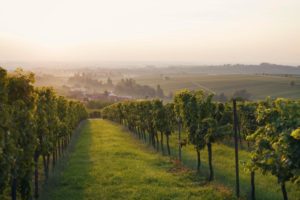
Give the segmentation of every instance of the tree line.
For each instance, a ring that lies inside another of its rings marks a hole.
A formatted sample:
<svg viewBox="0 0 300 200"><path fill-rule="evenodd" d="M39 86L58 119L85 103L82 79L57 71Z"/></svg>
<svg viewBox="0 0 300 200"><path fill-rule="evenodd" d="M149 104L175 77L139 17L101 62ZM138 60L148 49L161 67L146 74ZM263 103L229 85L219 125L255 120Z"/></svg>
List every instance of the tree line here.
<svg viewBox="0 0 300 200"><path fill-rule="evenodd" d="M269 173L276 176L281 187L283 199L287 200L286 182L290 181L296 184L300 184L300 101L281 98L273 99L268 98L263 101L252 102L246 101L238 101L237 106L236 118L233 114L234 107L231 101L224 103L213 101L213 95L202 91L195 91L183 90L176 93L173 102L164 104L161 100L142 100L121 102L105 107L102 111L102 117L120 123L124 125L141 139L150 144L160 152L170 154L169 136L177 130L179 131L178 144L179 151L178 159L181 160L181 147L187 143L192 144L195 148L197 159L197 170L200 171L201 163L201 156L200 151L206 147L208 154L208 162L209 170L208 181L214 180L214 169L212 159L213 155L212 150L214 142L222 142L233 137L234 124L239 136L240 144L246 142L248 147L248 151L251 152L251 159L244 163L246 168L251 172L251 199L255 199L255 172L259 171L264 174ZM188 141L180 139L180 133L182 127L188 134Z"/></svg>
<svg viewBox="0 0 300 200"><path fill-rule="evenodd" d="M49 170L54 167L69 143L72 135L79 122L87 118L87 113L84 105L76 101L71 101L56 95L52 88L36 88L33 86L34 80L34 74L25 72L19 69L11 73L0 67L0 166L0 199L7 199L10 195L12 200L16 200L18 198L26 200L34 197L37 199L39 195L39 182L42 179L39 177L40 159L42 159L43 172L46 182L49 175Z"/></svg>
<svg viewBox="0 0 300 200"><path fill-rule="evenodd" d="M137 83L134 79L128 78L130 79L121 79L121 81L116 84L114 88L114 92L119 95L124 95L136 97L141 98L149 97L150 98L156 97L159 98L164 98L165 96L163 91L159 84L156 88L156 89L151 87L147 85L141 85Z"/></svg>

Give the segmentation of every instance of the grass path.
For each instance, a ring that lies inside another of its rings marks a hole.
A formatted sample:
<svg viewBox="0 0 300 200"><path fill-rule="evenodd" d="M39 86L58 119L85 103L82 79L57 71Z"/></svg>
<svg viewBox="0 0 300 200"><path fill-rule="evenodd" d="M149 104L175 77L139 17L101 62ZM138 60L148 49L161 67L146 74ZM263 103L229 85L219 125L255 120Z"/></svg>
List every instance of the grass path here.
<svg viewBox="0 0 300 200"><path fill-rule="evenodd" d="M175 166L167 157L163 157L140 142L120 126L104 120L88 120L83 126L78 139L73 142L74 148L66 158L62 162L63 167L57 167L41 195L41 199L57 200L110 199L197 199L210 200L227 199L234 199L231 195L232 192L226 188L215 183L207 184L200 178L195 177L193 172L169 172Z"/></svg>

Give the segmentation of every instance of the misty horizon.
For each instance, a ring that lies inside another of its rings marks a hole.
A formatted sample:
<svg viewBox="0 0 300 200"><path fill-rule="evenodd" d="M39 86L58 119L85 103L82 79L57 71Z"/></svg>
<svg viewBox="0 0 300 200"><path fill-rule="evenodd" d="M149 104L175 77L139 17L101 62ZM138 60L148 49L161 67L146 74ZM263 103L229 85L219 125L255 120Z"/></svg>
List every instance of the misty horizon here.
<svg viewBox="0 0 300 200"><path fill-rule="evenodd" d="M169 0L163 1L134 0L126 1L68 1L38 1L34 0L24 1L13 0L3 2L0 9L0 63L7 62L47 62L52 61L62 63L66 62L95 63L104 62L143 63L148 64L157 63L210 65L230 63L255 64L266 62L296 66L300 64L300 16L299 12L300 2L295 0L281 1L277 0L257 1L244 1L232 0L224 2L216 1L173 1Z"/></svg>
<svg viewBox="0 0 300 200"><path fill-rule="evenodd" d="M214 67L214 66L218 67L239 66L260 66L264 64L264 63L276 66L285 67L299 68L300 66L296 64L278 63L263 62L257 63L213 63L187 62L180 62L162 61L158 62L152 61L83 61L79 62L73 61L74 62L68 61L0 61L0 66L9 69L23 68L26 69L50 68L57 69L64 68L62 69L91 68L116 68L114 69L121 68L161 68L178 67L182 68L197 67Z"/></svg>

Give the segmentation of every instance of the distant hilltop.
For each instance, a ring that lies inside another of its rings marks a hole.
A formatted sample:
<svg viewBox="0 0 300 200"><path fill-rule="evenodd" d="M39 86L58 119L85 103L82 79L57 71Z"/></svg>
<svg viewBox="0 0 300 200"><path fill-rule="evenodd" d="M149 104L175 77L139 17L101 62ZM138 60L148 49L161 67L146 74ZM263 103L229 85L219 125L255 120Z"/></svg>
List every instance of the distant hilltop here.
<svg viewBox="0 0 300 200"><path fill-rule="evenodd" d="M129 74L139 74L137 75L153 73L167 74L190 73L218 75L221 74L270 74L293 75L300 75L300 66L282 65L274 64L265 62L257 65L249 64L234 64L212 65L184 64L175 64L159 63L155 64L151 63L124 63L120 62L116 63L88 63L90 62L84 63L85 62L79 63L57 62L41 63L11 62L1 63L0 61L0 65L8 70L13 70L18 67L20 67L38 72L42 71L50 73L61 71L72 73L77 72L97 71L113 73L114 72Z"/></svg>
<svg viewBox="0 0 300 200"><path fill-rule="evenodd" d="M184 65L172 66L168 67L169 69L178 70L189 73L193 73L214 74L283 74L300 75L300 66L296 66L280 65L268 63L262 63L258 65L253 65L237 64L233 65L229 64L221 65L216 65L194 66L182 66Z"/></svg>

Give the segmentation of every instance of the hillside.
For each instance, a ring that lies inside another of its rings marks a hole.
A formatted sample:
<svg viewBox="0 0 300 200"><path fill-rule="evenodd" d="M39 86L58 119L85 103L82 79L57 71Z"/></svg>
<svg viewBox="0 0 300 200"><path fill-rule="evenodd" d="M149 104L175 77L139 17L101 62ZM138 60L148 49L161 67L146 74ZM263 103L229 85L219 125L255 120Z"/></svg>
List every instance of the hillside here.
<svg viewBox="0 0 300 200"><path fill-rule="evenodd" d="M167 96L171 92L175 93L178 90L185 88L192 90L197 90L202 89L211 91L218 94L223 93L229 97L236 91L246 89L251 95L251 100L264 99L268 96L275 97L295 98L300 98L300 78L296 76L291 77L287 77L271 75L243 75L239 74L233 75L212 75L190 74L178 74L174 75L168 75L168 80L165 79L158 75L152 75L136 77L135 79L138 83L143 84L149 85L153 87L159 84L164 91ZM290 85L291 81L294 81L295 85L293 86Z"/></svg>

